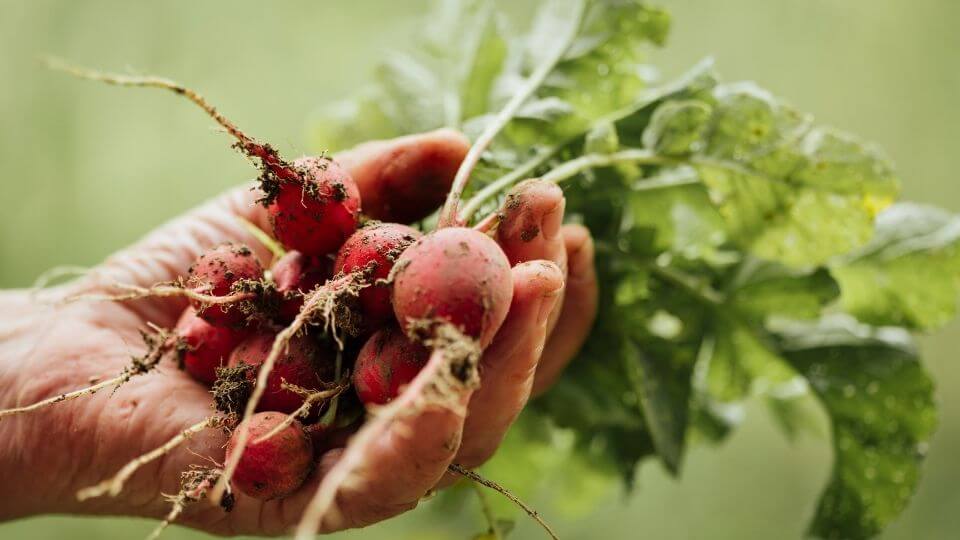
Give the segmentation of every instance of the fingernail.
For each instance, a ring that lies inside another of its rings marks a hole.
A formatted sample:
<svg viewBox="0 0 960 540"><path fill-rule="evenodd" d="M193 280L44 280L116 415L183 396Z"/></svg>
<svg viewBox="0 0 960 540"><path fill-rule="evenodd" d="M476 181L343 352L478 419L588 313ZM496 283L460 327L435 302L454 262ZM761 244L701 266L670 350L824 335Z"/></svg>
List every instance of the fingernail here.
<svg viewBox="0 0 960 540"><path fill-rule="evenodd" d="M540 305L537 317L537 325L544 325L553 309L556 304L557 299L562 288L561 287L553 291L546 293L540 302Z"/></svg>
<svg viewBox="0 0 960 540"><path fill-rule="evenodd" d="M556 206L543 216L541 223L541 230L545 240L551 241L559 235L565 210L565 199L561 199Z"/></svg>

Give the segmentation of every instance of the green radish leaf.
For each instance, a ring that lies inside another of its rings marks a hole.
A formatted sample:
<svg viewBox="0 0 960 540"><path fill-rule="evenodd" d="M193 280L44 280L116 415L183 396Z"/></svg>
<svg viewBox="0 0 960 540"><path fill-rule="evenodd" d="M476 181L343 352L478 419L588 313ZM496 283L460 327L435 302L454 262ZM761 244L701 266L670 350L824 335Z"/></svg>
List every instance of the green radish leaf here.
<svg viewBox="0 0 960 540"><path fill-rule="evenodd" d="M831 271L841 286L843 308L864 322L881 325L897 325L920 330L936 329L956 317L960 272L960 217L933 207L914 204L896 204L878 216L876 234L872 242L859 252L833 265Z"/></svg>
<svg viewBox="0 0 960 540"><path fill-rule="evenodd" d="M858 324L848 317L840 316L823 320L816 324L785 324L778 329L785 355L798 371L804 374L824 407L832 424L835 460L830 482L822 496L809 532L817 537L853 539L869 538L877 534L906 507L919 478L919 466L936 425L937 416L933 398L933 384L919 362L908 334L900 329L877 329Z"/></svg>
<svg viewBox="0 0 960 540"><path fill-rule="evenodd" d="M629 218L634 228L648 232L653 239L653 248L656 252L668 251L687 258L700 259L723 260L727 238L724 231L722 218L710 202L708 194L702 185L689 182L697 178L691 169L663 171L654 178L661 183L661 188L628 192L629 202Z"/></svg>
<svg viewBox="0 0 960 540"><path fill-rule="evenodd" d="M426 25L421 51L443 82L445 108L448 112L448 127L459 127L465 119L484 114L488 110L496 80L502 70L507 57L509 45L504 34L505 22L502 16L494 10L493 2L489 0L442 0L437 3L430 24Z"/></svg>
<svg viewBox="0 0 960 540"><path fill-rule="evenodd" d="M744 400L754 394L763 394L773 388L795 383L798 375L780 355L775 344L766 342L764 335L739 320L722 317L715 319L712 352L708 357L701 357L706 364L697 368L705 370L703 389L711 399L720 402L736 402Z"/></svg>
<svg viewBox="0 0 960 540"><path fill-rule="evenodd" d="M808 434L823 438L827 435L819 420L817 406L813 397L808 392L798 394L772 395L766 399L767 408L771 416L791 441L797 440L801 435Z"/></svg>
<svg viewBox="0 0 960 540"><path fill-rule="evenodd" d="M653 8L642 2L626 0L557 0L544 3L535 17L528 34L514 42L514 53L509 55L495 87L494 98L489 115L474 118L464 126L468 134L479 134L492 116L518 89L534 69L558 50L564 52L539 89L505 128L480 166L471 185L472 191L526 162L542 162L565 144L586 134L602 119L615 120L633 110L650 81L649 70L644 68L645 49L651 45L662 45L669 26L669 16L662 10ZM570 14L581 13L579 19Z"/></svg>
<svg viewBox="0 0 960 540"><path fill-rule="evenodd" d="M713 115L701 151L690 157L689 162L698 172L725 221L732 240L758 256L793 266L819 265L832 257L860 247L870 239L877 205L893 200L898 188L889 165L875 150L858 142L848 135L812 126L809 118L782 104L754 86L738 84L718 87L712 95Z"/></svg>
<svg viewBox="0 0 960 540"><path fill-rule="evenodd" d="M735 280L736 291L733 300L733 306L739 313L753 320L761 322L772 315L797 319L807 319L818 318L826 307L838 298L840 293L839 287L834 279L826 269L796 269L751 259L741 269Z"/></svg>
<svg viewBox="0 0 960 540"><path fill-rule="evenodd" d="M455 120L439 77L425 65L410 55L392 52L380 66L377 72L377 78L388 99L383 100L381 107L394 124L405 132L423 132L445 125L449 125Z"/></svg>
<svg viewBox="0 0 960 540"><path fill-rule="evenodd" d="M669 156L680 156L690 154L702 149L702 145L706 136L712 114L711 106L701 101L667 101L655 110L654 114L643 134L643 144L659 154Z"/></svg>
<svg viewBox="0 0 960 540"><path fill-rule="evenodd" d="M674 474L678 474L684 449L688 418L687 411L690 387L688 371L682 369L680 378L675 376L674 366L670 365L669 359L656 358L639 350L636 345L631 344L626 347L626 356L625 361L629 363L628 374L642 405L646 420L655 449L669 471Z"/></svg>

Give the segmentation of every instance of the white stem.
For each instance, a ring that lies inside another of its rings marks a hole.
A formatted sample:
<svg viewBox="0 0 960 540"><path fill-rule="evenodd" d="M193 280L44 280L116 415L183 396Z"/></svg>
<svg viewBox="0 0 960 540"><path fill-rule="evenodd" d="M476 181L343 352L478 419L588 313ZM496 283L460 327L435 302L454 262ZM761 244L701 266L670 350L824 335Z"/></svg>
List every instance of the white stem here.
<svg viewBox="0 0 960 540"><path fill-rule="evenodd" d="M578 31L585 4L579 2L577 12L570 15L577 22L562 46L559 46L548 56L542 62L525 82L521 89L514 95L487 126L470 148L456 174L444 206L441 210L438 222L438 228L461 224L458 216L460 199L470 177L481 156L498 134L514 116L518 109L540 86L566 52L573 38Z"/></svg>
<svg viewBox="0 0 960 540"><path fill-rule="evenodd" d="M672 161L668 158L657 155L650 150L642 149L628 149L609 154L587 154L561 164L540 177L542 180L558 183L584 171L593 168L609 166L622 163L666 164ZM549 154L545 154L542 158L531 160L519 168L489 184L475 194L464 208L462 219L469 220L478 209L489 199L515 183L523 179L546 159Z"/></svg>
<svg viewBox="0 0 960 540"><path fill-rule="evenodd" d="M479 208L482 204L508 187L521 180L528 177L535 169L546 161L553 152L546 152L528 161L516 169L481 188L465 205L462 214L461 219L467 222Z"/></svg>
<svg viewBox="0 0 960 540"><path fill-rule="evenodd" d="M575 159L565 162L542 176L541 180L557 183L576 175L588 169L630 162L635 163L662 163L666 161L649 150L641 149L630 149L608 154L587 154Z"/></svg>

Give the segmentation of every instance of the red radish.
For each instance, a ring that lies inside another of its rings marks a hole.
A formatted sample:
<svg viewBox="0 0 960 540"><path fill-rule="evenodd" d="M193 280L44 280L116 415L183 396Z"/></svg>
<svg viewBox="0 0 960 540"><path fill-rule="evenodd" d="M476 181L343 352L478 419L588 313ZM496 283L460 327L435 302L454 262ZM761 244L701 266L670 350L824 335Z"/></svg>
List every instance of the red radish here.
<svg viewBox="0 0 960 540"><path fill-rule="evenodd" d="M378 223L360 229L349 238L340 249L334 265L334 274L348 274L357 270L372 268L371 280L387 279L401 253L418 238L422 236L420 232L408 226L394 223ZM360 303L368 326L378 326L390 319L394 315L390 297L390 286L383 284L374 284L361 290L359 294Z"/></svg>
<svg viewBox="0 0 960 540"><path fill-rule="evenodd" d="M198 317L194 308L188 307L183 313L177 323L175 331L178 337L182 339L186 346L181 355L184 368L193 378L207 385L212 385L216 380L216 368L225 365L232 351L247 335L248 331L214 326Z"/></svg>
<svg viewBox="0 0 960 540"><path fill-rule="evenodd" d="M330 276L328 261L314 257L309 257L298 251L293 250L288 252L276 262L271 270L274 283L280 295L279 316L284 320L289 321L296 317L303 304L303 294L311 291L326 281Z"/></svg>
<svg viewBox="0 0 960 540"><path fill-rule="evenodd" d="M360 209L360 198L357 186L348 173L334 161L324 157L304 157L295 161L293 167L300 172L301 181L297 182L284 181L279 184L278 190L268 206L268 213L275 237L285 246L312 256L322 256L335 252L355 230Z"/></svg>
<svg viewBox="0 0 960 540"><path fill-rule="evenodd" d="M260 263L250 249L243 244L225 243L215 247L200 255L189 270L188 285L198 292L209 295L223 297L236 292L232 289L236 283L242 280L260 281L263 277L263 270ZM225 327L239 327L245 322L246 314L235 305L202 305L199 301L193 300L192 304L201 318L216 326Z"/></svg>
<svg viewBox="0 0 960 540"><path fill-rule="evenodd" d="M257 407L257 411L277 411L290 414L295 411L303 404L305 397L295 392L281 387L284 382L309 390L321 391L323 378L332 378L333 358L307 336L300 335L294 338L288 343L268 377L265 391ZM230 367L246 364L259 368L269 354L276 337L276 332L261 329L238 345L231 355L229 361ZM256 370L250 370L247 376L253 382L257 377Z"/></svg>
<svg viewBox="0 0 960 540"><path fill-rule="evenodd" d="M358 396L364 404L385 404L400 394L403 387L411 382L426 364L431 352L422 345L411 341L397 328L391 326L378 331L369 338L359 353L352 376L352 380Z"/></svg>
<svg viewBox="0 0 960 540"><path fill-rule="evenodd" d="M285 415L275 412L262 412L254 415L240 424L227 444L226 453L228 462L233 453L238 450L236 433L242 428L248 429L249 437L232 478L232 485L242 493L259 500L268 500L285 497L298 489L304 482L313 468L313 452L311 440L305 435L302 425L296 420L268 439L259 440L283 423Z"/></svg>
<svg viewBox="0 0 960 540"><path fill-rule="evenodd" d="M511 269L506 256L496 242L484 234L468 228L446 227L424 236L409 247L398 259L392 298L395 314L405 331L410 332L413 322L438 318L452 324L469 336L478 340L481 347L488 346L505 318L511 302L513 290Z"/></svg>

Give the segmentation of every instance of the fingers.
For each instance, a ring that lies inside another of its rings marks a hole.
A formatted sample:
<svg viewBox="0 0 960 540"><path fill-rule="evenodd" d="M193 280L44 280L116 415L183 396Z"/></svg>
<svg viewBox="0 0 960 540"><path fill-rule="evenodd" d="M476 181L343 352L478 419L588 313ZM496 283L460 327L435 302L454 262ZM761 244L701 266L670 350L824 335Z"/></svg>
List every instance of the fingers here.
<svg viewBox="0 0 960 540"><path fill-rule="evenodd" d="M469 141L461 133L448 129L441 130L384 141L369 142L338 155L336 159L350 171L360 190L363 212L375 219L408 223L424 218L443 203L455 175L470 146Z"/></svg>
<svg viewBox="0 0 960 540"><path fill-rule="evenodd" d="M463 416L440 408L422 412L399 422L369 453L357 481L343 487L339 493L336 511L325 516L322 526L322 531L333 531L349 528L361 527L387 519L414 508L442 477L459 447L463 424ZM328 471L335 465L324 466Z"/></svg>
<svg viewBox="0 0 960 540"><path fill-rule="evenodd" d="M560 233L565 207L565 201L562 190L554 183L536 179L528 179L511 189L500 212L500 222L497 227L497 240L512 264L535 260L546 260L557 264L565 276L567 269L566 250ZM550 334L564 302L562 295L556 303L547 325L548 335Z"/></svg>
<svg viewBox="0 0 960 540"><path fill-rule="evenodd" d="M512 265L531 260L547 260L555 262L564 272L566 266L564 245L560 233L564 213L565 201L562 191L555 183L534 179L522 182L509 191L500 214L501 218L497 230L497 239Z"/></svg>
<svg viewBox="0 0 960 540"><path fill-rule="evenodd" d="M488 459L499 445L507 430L528 401L547 333L547 319L562 295L564 287L563 273L556 264L546 261L530 261L515 266L513 270L514 294L508 316L490 347L485 351L480 364L481 387L474 393L469 405L462 446L457 456L457 462L469 468L475 467Z"/></svg>
<svg viewBox="0 0 960 540"><path fill-rule="evenodd" d="M539 395L551 385L585 342L592 327L597 312L598 288L594 264L594 246L589 231L581 225L567 225L562 228L562 235L567 253L568 267L564 305L543 351L543 356L538 367L533 389L533 396Z"/></svg>

